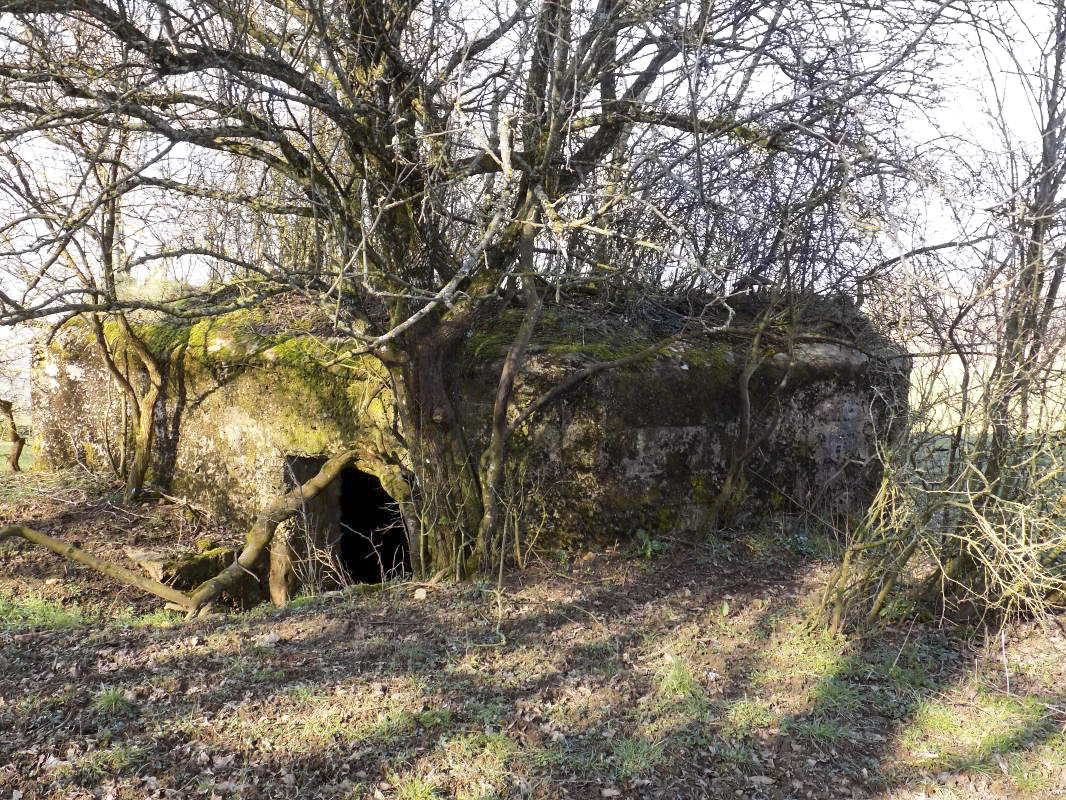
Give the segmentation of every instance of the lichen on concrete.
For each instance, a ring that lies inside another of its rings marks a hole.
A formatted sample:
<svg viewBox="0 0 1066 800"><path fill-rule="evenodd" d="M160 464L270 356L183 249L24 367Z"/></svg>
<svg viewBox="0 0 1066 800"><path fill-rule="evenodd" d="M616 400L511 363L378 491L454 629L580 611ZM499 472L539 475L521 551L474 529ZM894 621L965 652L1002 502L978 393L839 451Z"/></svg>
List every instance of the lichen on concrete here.
<svg viewBox="0 0 1066 800"><path fill-rule="evenodd" d="M718 335L681 338L634 362L593 375L517 432L510 450L521 455L526 477L523 504L550 518L554 536L565 541L625 539L638 527L654 533L707 535L707 526L785 509L811 501L839 511L857 510L868 500L878 481L877 442L888 435L888 421L905 406L907 371L899 351L864 327L864 346L844 345L834 324L823 324L818 318L807 325L751 327L745 319ZM563 325L557 320L531 342L531 355L516 385L516 406L525 405L576 370L620 355L615 342L624 341L624 355L654 346L662 332L630 321L576 314ZM490 398L508 339L494 324L487 333L474 336L460 387L465 397ZM748 387L752 416L748 438L742 442L740 376L749 359L756 332L762 340ZM465 405L467 426L476 442L485 443L488 403ZM561 327L584 332L581 345L563 349L544 345ZM740 472L729 479L728 496L721 496L735 453L754 445ZM853 311L842 320L851 325L865 324ZM513 318L505 327L510 335L517 326Z"/></svg>
<svg viewBox="0 0 1066 800"><path fill-rule="evenodd" d="M778 511L793 503L824 502L846 513L864 505L879 477L875 452L906 400L907 362L852 311L844 313L831 301L811 300L812 308L833 318L762 325L740 318L723 333L668 338L660 326L598 312L549 306L536 332L515 388L511 418L560 381L591 365L644 352L643 357L592 375L527 421L508 444L508 507L523 508L546 547L629 537L638 527L653 533L706 534L708 524L723 524L723 508L735 516ZM211 508L220 516L243 523L285 488L285 463L293 457L322 458L353 446L389 450L393 464L404 463L387 372L376 358L358 354L352 341L334 337L316 315L255 311L182 323L138 318L134 330L166 364L167 384L158 417L153 479ZM86 326L73 326L35 354L36 409L44 466L77 460L105 468L123 440L122 399L101 364ZM485 446L500 367L525 312L518 308L506 310L467 337L448 377L467 441L475 458ZM750 365L748 438L742 440L740 375ZM407 492L399 467L379 476L396 497ZM740 473L730 475L737 453L751 449Z"/></svg>

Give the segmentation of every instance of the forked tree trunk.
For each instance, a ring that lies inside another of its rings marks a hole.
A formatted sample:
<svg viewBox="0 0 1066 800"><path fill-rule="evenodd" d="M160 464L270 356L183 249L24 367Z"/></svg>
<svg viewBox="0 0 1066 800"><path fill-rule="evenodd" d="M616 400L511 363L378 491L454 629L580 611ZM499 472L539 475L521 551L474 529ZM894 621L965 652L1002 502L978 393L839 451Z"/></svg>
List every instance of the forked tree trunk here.
<svg viewBox="0 0 1066 800"><path fill-rule="evenodd" d="M135 498L143 488L149 468L154 438L156 407L163 391L163 363L136 334L123 314L117 313L115 317L123 331L122 346L133 351L144 372L146 386L138 388L139 381L128 369L129 360L127 351L127 370L120 369L116 360L115 346L107 341L102 321L98 315L92 315L94 334L99 352L111 376L128 398L128 406L132 413L132 434L133 456L126 464L124 500L128 503Z"/></svg>

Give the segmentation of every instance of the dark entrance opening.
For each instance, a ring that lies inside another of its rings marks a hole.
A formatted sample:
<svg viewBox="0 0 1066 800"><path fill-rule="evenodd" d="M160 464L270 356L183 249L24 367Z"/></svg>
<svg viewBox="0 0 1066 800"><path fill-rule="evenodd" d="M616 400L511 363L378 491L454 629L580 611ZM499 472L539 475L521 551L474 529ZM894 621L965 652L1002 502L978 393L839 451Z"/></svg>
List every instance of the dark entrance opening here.
<svg viewBox="0 0 1066 800"><path fill-rule="evenodd" d="M340 528L339 553L341 564L352 581L374 583L409 574L410 564L406 534L397 503L387 494L376 476L349 467L340 474L338 499Z"/></svg>

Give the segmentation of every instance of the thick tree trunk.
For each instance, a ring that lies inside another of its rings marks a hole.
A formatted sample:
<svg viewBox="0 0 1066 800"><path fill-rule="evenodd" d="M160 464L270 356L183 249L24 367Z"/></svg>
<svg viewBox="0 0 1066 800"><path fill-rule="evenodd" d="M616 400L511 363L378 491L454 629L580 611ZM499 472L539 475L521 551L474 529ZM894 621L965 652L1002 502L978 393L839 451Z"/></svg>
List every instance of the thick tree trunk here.
<svg viewBox="0 0 1066 800"><path fill-rule="evenodd" d="M406 513L412 567L422 576L444 570L459 581L478 570L476 535L482 515L481 498L474 460L470 454L460 421L448 393L445 370L455 346L455 342L438 328L433 335L413 336L399 364L392 367L396 399L415 479L412 513Z"/></svg>

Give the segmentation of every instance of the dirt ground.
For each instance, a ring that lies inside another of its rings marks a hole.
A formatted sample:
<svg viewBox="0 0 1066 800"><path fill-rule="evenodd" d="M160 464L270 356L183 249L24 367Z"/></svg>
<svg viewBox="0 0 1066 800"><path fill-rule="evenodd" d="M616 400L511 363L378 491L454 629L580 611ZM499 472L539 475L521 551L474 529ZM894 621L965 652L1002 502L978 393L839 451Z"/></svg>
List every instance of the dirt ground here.
<svg viewBox="0 0 1066 800"><path fill-rule="evenodd" d="M1013 624L1000 633L904 620L873 635L833 638L806 624L828 564L804 534L766 532L687 545L655 542L544 561L495 585L395 583L306 598L281 611L266 607L188 624L160 610L160 603L18 541L0 546L0 798L396 798L1043 798L1066 798L1066 635L1062 621ZM116 488L82 473L0 477L0 521L24 521L120 562L124 548L188 544L205 535L223 544L240 538L171 499L123 506Z"/></svg>

